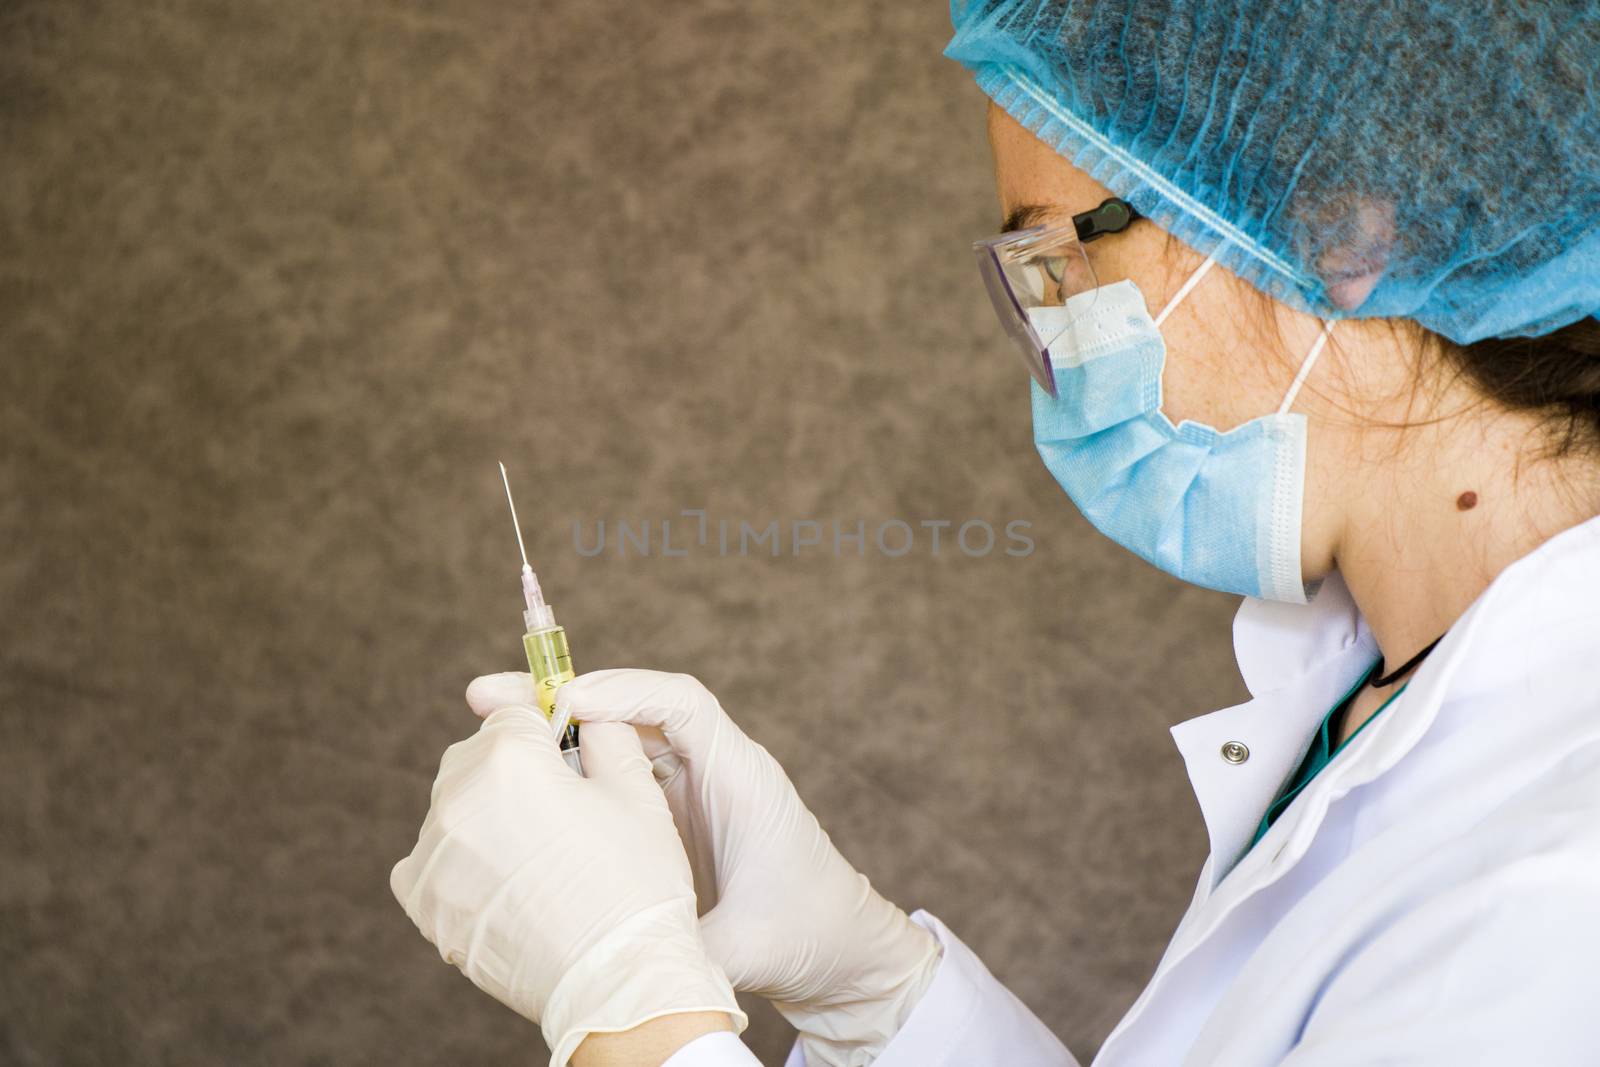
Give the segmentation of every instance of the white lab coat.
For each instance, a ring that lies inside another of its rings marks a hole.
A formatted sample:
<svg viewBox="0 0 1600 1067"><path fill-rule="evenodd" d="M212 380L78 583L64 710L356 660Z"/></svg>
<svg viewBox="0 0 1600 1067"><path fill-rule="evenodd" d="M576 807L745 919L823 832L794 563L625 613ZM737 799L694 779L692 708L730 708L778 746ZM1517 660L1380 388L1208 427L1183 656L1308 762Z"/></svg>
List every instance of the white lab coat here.
<svg viewBox="0 0 1600 1067"><path fill-rule="evenodd" d="M1375 642L1339 576L1331 576L1308 607L1246 599L1235 618L1235 653L1253 699L1173 726L1212 845L1192 901L1147 986L1101 1047L1093 1067L1371 1067L1375 1065L1582 1067L1600 1066L1600 517L1564 532L1503 571L1418 669L1402 695L1359 733L1295 798L1254 849L1246 850L1266 807L1300 762L1322 717L1379 657ZM936 918L915 915L946 947L935 981L876 1067L1079 1067L1072 1055ZM695 1040L668 1061L671 1067L746 1067L757 1062L731 1034ZM1225 761L1220 748L1232 740L1249 748L1242 763ZM797 1046L786 1067L805 1067Z"/></svg>

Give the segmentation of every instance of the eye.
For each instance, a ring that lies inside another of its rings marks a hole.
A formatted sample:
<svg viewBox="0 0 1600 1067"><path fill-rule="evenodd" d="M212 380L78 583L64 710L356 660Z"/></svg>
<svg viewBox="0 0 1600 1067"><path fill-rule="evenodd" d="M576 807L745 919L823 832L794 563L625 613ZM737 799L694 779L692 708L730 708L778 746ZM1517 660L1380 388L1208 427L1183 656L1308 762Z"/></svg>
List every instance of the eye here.
<svg viewBox="0 0 1600 1067"><path fill-rule="evenodd" d="M1040 261L1036 259L1028 259L1018 264L1022 269L1011 272L1012 281L1021 291L1021 295L1036 304L1041 303L1045 300L1048 291L1054 287L1046 281L1045 272L1040 269Z"/></svg>
<svg viewBox="0 0 1600 1067"><path fill-rule="evenodd" d="M1066 256L1037 255L1024 260L1026 284L1033 299L1047 305L1058 305L1064 301L1063 282L1070 272L1072 266Z"/></svg>
<svg viewBox="0 0 1600 1067"><path fill-rule="evenodd" d="M1063 255L1038 255L1031 260L1031 265L1035 267L1042 284L1053 296L1057 302L1064 302L1070 297L1093 288L1096 284L1093 268L1080 249L1075 248Z"/></svg>

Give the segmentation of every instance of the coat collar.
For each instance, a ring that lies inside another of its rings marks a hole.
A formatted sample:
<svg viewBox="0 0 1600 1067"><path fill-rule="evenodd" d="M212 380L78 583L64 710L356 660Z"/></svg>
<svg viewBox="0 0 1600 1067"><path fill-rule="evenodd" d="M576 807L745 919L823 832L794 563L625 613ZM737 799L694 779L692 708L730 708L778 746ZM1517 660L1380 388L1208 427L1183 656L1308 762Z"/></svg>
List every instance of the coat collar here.
<svg viewBox="0 0 1600 1067"><path fill-rule="evenodd" d="M1562 532L1503 570L1460 618L1412 678L1402 698L1351 741L1347 750L1306 789L1307 802L1291 806L1273 827L1274 847L1246 851L1264 811L1304 756L1316 727L1331 706L1380 656L1376 642L1338 573L1330 575L1309 605L1293 605L1246 598L1235 618L1235 656L1253 700L1181 722L1170 729L1188 770L1208 831L1212 852L1201 892L1215 888L1238 865L1236 881L1247 882L1277 863L1291 864L1309 843L1331 799L1386 772L1418 744L1451 694L1494 689L1540 670L1573 670L1573 663L1600 652L1600 517ZM1231 741L1249 749L1244 762L1229 761L1223 750ZM1516 725L1508 720L1484 729L1507 729Z"/></svg>

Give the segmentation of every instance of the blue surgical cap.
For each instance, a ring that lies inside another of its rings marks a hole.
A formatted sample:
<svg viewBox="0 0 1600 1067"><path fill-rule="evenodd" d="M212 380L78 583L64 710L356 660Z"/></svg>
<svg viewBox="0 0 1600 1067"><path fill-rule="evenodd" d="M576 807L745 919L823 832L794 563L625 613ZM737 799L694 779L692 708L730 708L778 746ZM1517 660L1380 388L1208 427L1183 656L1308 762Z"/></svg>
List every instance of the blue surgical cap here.
<svg viewBox="0 0 1600 1067"><path fill-rule="evenodd" d="M1600 4L1590 0L1238 0L1211 3L1176 0L951 0L955 35L945 53L970 68L989 97L1054 149L1162 227L1275 298L1323 317L1406 317L1463 345L1488 336L1538 336L1600 311Z"/></svg>

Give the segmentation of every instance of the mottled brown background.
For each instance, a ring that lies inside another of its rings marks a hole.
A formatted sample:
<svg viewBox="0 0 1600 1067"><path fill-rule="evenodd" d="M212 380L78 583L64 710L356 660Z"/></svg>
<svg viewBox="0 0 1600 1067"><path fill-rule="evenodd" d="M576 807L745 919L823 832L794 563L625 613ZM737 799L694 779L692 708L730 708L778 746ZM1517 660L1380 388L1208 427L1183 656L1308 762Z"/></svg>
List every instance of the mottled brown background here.
<svg viewBox="0 0 1600 1067"><path fill-rule="evenodd" d="M997 222L979 91L941 51L949 32L943 4L456 0L365 3L3 0L0 14L0 1062L8 1064L402 1064L539 1062L539 1033L474 989L421 939L388 893L388 868L410 848L440 751L475 726L460 698L469 678L520 663L516 558L494 464L504 457L521 494L531 551L585 668L636 665L695 672L785 765L844 851L895 901L934 910L1087 1061L1142 986L1190 895L1207 843L1168 725L1241 696L1228 637L1233 600L1181 587L1096 536L1059 493L1031 449L1025 378L996 331L966 247ZM855 521L1029 520L1038 549L1027 558L928 551L835 559L829 546L779 558L580 556L572 524L665 518L694 507L740 522ZM756 1004L749 1042L776 1065L790 1040L776 1014Z"/></svg>

